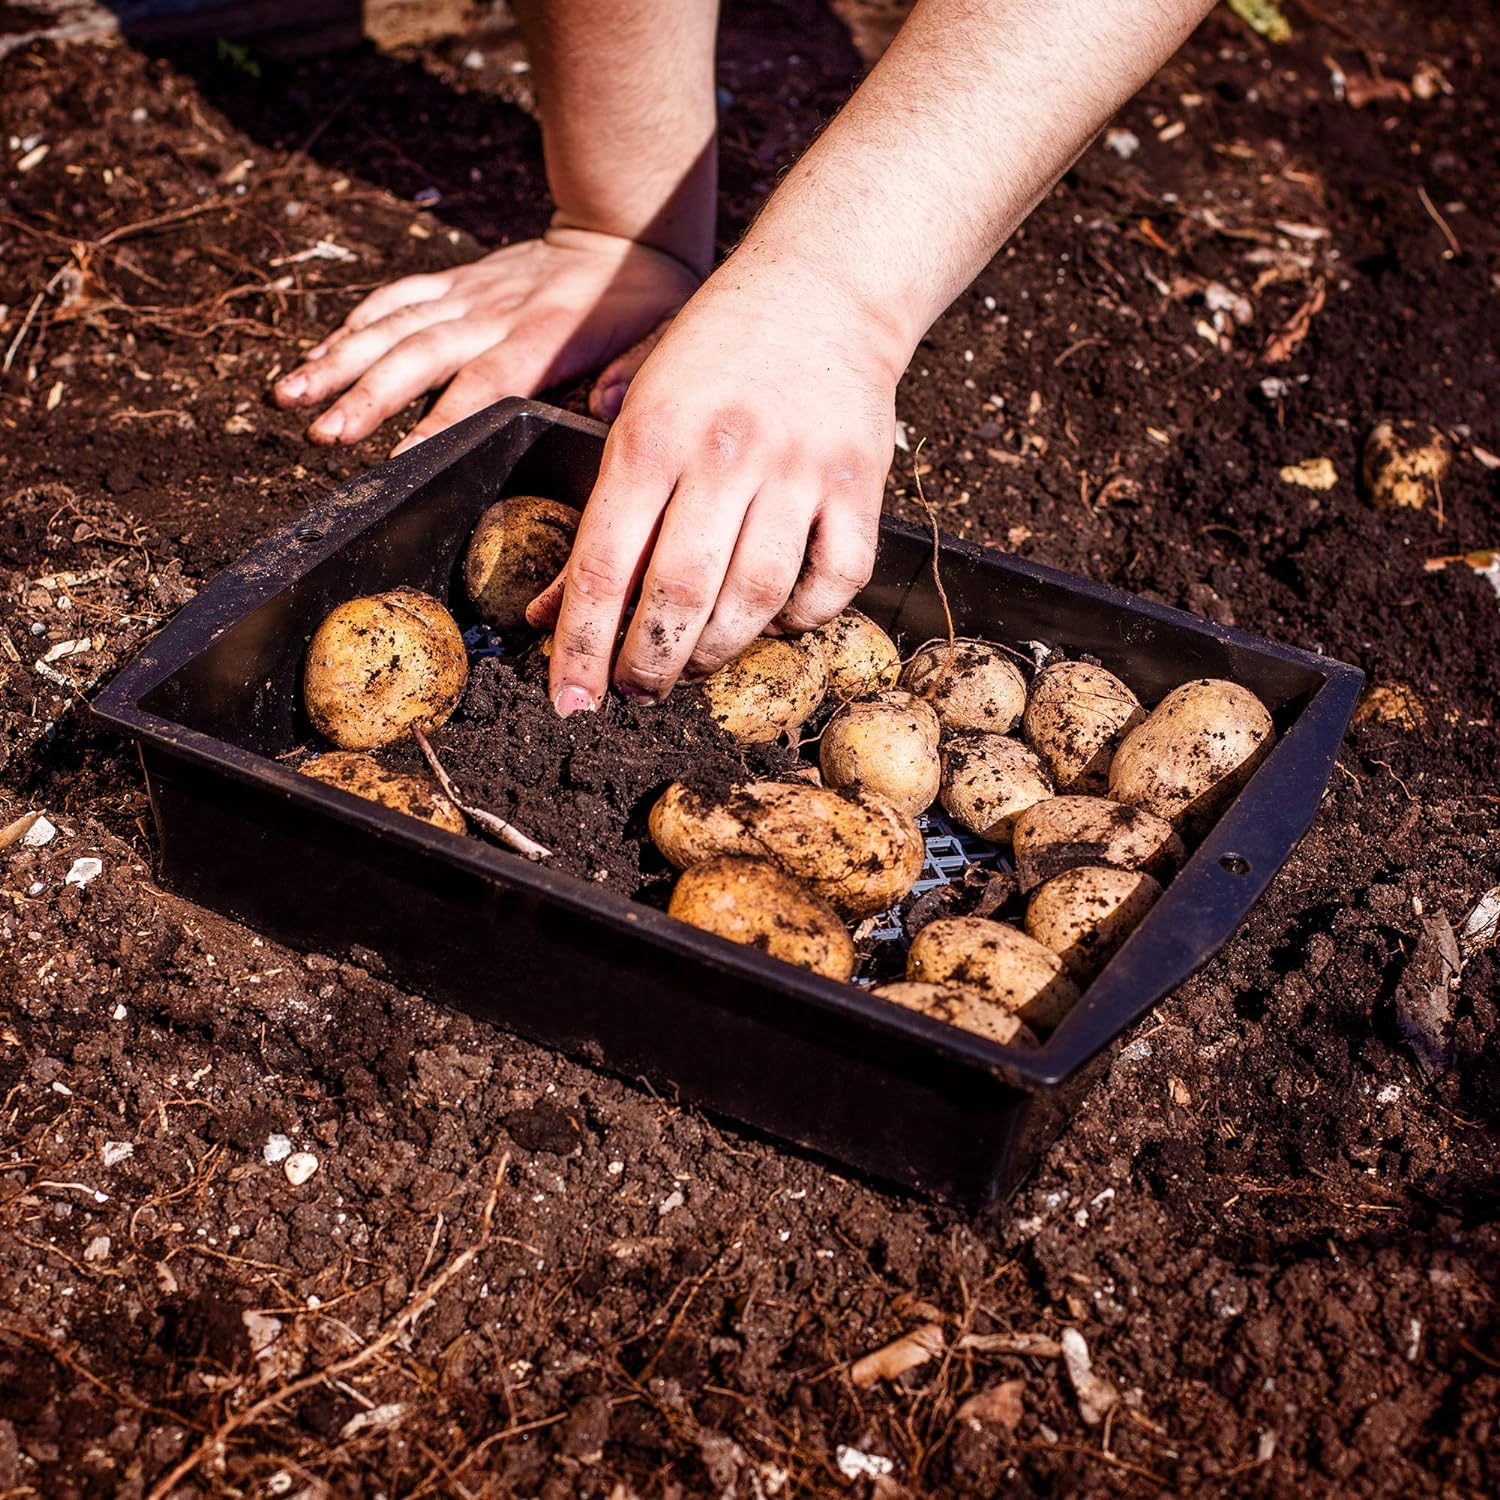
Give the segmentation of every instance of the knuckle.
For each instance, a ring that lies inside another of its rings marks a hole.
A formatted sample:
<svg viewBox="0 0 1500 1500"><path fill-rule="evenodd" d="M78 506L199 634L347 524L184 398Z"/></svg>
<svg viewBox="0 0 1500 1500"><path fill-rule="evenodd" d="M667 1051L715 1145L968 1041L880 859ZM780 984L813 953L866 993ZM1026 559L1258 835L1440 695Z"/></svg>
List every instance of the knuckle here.
<svg viewBox="0 0 1500 1500"><path fill-rule="evenodd" d="M853 555L832 560L822 572L828 586L851 595L861 589L869 582L873 572L873 557L862 553L858 558Z"/></svg>
<svg viewBox="0 0 1500 1500"><path fill-rule="evenodd" d="M624 413L612 429L606 444L609 456L628 473L660 474L667 467L671 449L666 423L649 408L643 412L638 410Z"/></svg>
<svg viewBox="0 0 1500 1500"><path fill-rule="evenodd" d="M785 582L779 578L766 573L761 573L741 580L735 590L743 607L750 614L767 619L776 612L786 600L788 589Z"/></svg>
<svg viewBox="0 0 1500 1500"><path fill-rule="evenodd" d="M662 605L674 611L692 612L700 609L708 602L704 576L696 571L678 572L674 571L653 576L650 586L650 598L653 605Z"/></svg>
<svg viewBox="0 0 1500 1500"><path fill-rule="evenodd" d="M608 552L591 549L586 550L575 548L567 566L566 587L581 597L592 599L611 599L621 597L627 592L630 580L627 570L619 558Z"/></svg>
<svg viewBox="0 0 1500 1500"><path fill-rule="evenodd" d="M821 467L821 481L824 492L830 494L862 493L870 488L874 480L875 467L862 449L848 447L839 450L826 459Z"/></svg>
<svg viewBox="0 0 1500 1500"><path fill-rule="evenodd" d="M718 412L709 422L702 437L702 450L707 464L718 469L732 469L745 459L755 441L758 429L757 419L746 407L730 406Z"/></svg>

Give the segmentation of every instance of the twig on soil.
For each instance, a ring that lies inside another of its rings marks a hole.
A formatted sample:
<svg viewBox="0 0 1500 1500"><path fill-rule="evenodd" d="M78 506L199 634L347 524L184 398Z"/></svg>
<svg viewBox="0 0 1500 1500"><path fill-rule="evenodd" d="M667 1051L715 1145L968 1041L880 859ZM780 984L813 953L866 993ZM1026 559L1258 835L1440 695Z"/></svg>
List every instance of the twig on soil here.
<svg viewBox="0 0 1500 1500"><path fill-rule="evenodd" d="M1276 364L1289 359L1309 333L1314 318L1322 309L1326 299L1326 282L1320 277L1305 301L1267 343L1262 356L1263 364Z"/></svg>
<svg viewBox="0 0 1500 1500"><path fill-rule="evenodd" d="M1415 190L1424 208L1440 229L1455 257L1461 257L1463 253L1461 245L1446 219L1437 208L1423 186L1419 184Z"/></svg>
<svg viewBox="0 0 1500 1500"><path fill-rule="evenodd" d="M59 283L71 264L70 262L59 269L36 295L0 366L0 374L8 374L24 339L33 323L42 304Z"/></svg>
<svg viewBox="0 0 1500 1500"><path fill-rule="evenodd" d="M949 652L943 666L920 695L928 701L934 698L952 669L957 656L955 626L940 568L940 534L935 510L926 497L922 483L919 457L926 440L925 436L918 442L912 455L913 473L918 499L926 513L931 527L933 543L932 569L935 586L945 615Z"/></svg>
<svg viewBox="0 0 1500 1500"><path fill-rule="evenodd" d="M419 729L414 729L413 733L418 746L446 796L463 814L505 844L533 860L550 858L551 851L538 843L503 819L492 813L465 803L460 797L424 733Z"/></svg>
<svg viewBox="0 0 1500 1500"><path fill-rule="evenodd" d="M403 1309L381 1334L353 1354L289 1382L223 1421L147 1493L147 1500L163 1500L210 1455L223 1450L232 1436L304 1392L324 1382L333 1382L362 1367L387 1350L417 1322L449 1283L462 1273L493 1240L493 1216L511 1157L506 1151L499 1162L490 1196L482 1212L479 1237L415 1292Z"/></svg>
<svg viewBox="0 0 1500 1500"><path fill-rule="evenodd" d="M1071 1453L1094 1458L1148 1480L1160 1487L1165 1488L1168 1482L1166 1478L1148 1469L1119 1458L1110 1452L1080 1444L1062 1443L1028 1443L1018 1445L1022 1450L1044 1453Z"/></svg>

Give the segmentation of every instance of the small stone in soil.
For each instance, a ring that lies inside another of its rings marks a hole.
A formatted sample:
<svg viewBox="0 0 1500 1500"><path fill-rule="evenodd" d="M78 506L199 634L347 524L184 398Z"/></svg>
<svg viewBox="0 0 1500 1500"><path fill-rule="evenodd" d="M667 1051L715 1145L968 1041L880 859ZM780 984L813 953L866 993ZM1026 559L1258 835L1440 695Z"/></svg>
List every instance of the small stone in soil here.
<svg viewBox="0 0 1500 1500"><path fill-rule="evenodd" d="M311 1178L319 1169L319 1163L316 1156L308 1152L297 1152L287 1157L283 1168L288 1181L294 1186L300 1186Z"/></svg>

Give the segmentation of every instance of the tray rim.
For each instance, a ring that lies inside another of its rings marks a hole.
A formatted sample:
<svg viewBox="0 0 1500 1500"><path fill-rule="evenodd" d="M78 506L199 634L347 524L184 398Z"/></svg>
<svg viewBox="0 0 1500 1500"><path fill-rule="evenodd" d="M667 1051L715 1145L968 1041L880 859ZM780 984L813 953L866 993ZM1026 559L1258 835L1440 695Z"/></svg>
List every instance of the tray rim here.
<svg viewBox="0 0 1500 1500"><path fill-rule="evenodd" d="M1039 1048L1018 1051L874 997L865 988L825 979L672 919L666 913L464 834L449 833L295 772L276 761L144 709L139 702L221 636L326 561L356 535L404 505L423 484L516 418L529 417L603 439L607 425L515 396L498 402L413 449L352 479L215 575L94 698L93 716L139 742L144 766L147 747L285 798L427 857L438 857L474 875L552 902L675 950L713 969L735 972L780 995L886 1035L918 1043L948 1062L983 1072L1027 1091L1050 1089L1065 1081L1170 993L1205 959L1171 975L1146 999L1100 1029L1063 1023ZM1287 767L1315 730L1330 763L1341 742L1365 676L1356 666L1215 622L1057 568L944 535L943 551L1215 641L1302 668L1323 679L1266 759L1170 884L1156 908L1170 914L1171 893L1243 840L1247 796ZM1245 911L1254 904L1310 826L1326 787L1326 772L1296 829L1267 874L1238 879ZM1149 916L1090 987L1076 1012L1102 1010L1095 994L1148 930ZM880 532L930 546L931 531L882 515Z"/></svg>

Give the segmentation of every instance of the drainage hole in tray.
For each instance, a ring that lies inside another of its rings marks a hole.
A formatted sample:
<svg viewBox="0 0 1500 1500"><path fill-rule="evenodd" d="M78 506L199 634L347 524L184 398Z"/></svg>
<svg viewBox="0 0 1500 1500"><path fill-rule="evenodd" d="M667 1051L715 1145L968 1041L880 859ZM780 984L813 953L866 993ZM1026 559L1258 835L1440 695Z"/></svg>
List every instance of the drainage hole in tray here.
<svg viewBox="0 0 1500 1500"><path fill-rule="evenodd" d="M1231 853L1221 857L1218 862L1221 868L1231 874L1238 875L1245 875L1250 873L1252 867L1249 860L1239 854Z"/></svg>

